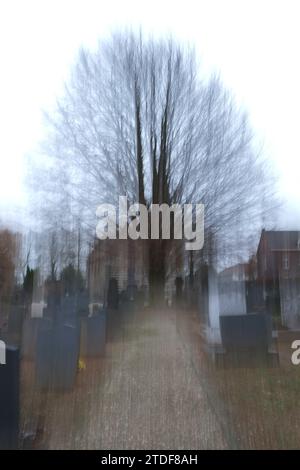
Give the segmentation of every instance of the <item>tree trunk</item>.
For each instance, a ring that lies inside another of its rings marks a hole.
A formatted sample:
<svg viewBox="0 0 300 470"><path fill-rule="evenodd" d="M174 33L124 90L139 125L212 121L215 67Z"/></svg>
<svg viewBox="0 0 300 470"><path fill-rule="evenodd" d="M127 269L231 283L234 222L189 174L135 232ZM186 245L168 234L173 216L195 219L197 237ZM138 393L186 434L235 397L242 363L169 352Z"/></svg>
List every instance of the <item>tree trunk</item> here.
<svg viewBox="0 0 300 470"><path fill-rule="evenodd" d="M151 304L157 305L158 304L162 304L164 301L164 291L166 272L166 254L167 244L168 240L150 240L149 247L149 278L150 300Z"/></svg>

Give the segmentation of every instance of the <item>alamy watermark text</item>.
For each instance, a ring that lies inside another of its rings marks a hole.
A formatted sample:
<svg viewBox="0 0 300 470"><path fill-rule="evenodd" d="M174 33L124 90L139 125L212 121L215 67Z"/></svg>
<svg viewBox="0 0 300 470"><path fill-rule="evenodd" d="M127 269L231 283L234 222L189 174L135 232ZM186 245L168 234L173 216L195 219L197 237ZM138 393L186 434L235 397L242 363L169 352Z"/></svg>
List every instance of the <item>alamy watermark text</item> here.
<svg viewBox="0 0 300 470"><path fill-rule="evenodd" d="M152 204L148 209L145 205L138 203L134 203L128 207L128 201L126 196L119 196L119 206L117 207L112 204L102 204L98 206L96 214L99 218L96 229L97 237L102 240L107 239L125 239L129 238L133 240L142 239L171 239L172 232L172 239L178 240L185 239L185 250L199 250L203 248L204 240L204 204L174 204L170 206L166 204Z"/></svg>

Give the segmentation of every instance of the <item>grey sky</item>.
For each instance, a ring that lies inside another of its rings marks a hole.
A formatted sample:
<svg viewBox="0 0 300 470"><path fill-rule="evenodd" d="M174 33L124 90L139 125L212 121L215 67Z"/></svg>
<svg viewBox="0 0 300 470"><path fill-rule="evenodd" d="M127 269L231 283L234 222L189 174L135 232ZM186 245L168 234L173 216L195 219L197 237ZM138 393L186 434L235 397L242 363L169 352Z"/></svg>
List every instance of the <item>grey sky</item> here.
<svg viewBox="0 0 300 470"><path fill-rule="evenodd" d="M7 0L0 3L0 52L1 62L0 85L0 143L1 157L0 190L0 213L15 205L22 205L25 197L25 155L32 151L43 134L41 108L51 108L62 87L78 49L81 44L94 47L99 37L106 36L111 30L125 26L140 27L155 34L171 33L178 38L190 41L195 44L206 70L214 69L220 72L224 82L235 93L237 98L249 111L252 124L259 137L265 141L264 150L280 174L280 187L283 195L288 201L294 227L300 226L299 144L300 76L299 54L300 34L299 24L300 2L296 0L217 0L153 1L133 0L129 1L75 0Z"/></svg>

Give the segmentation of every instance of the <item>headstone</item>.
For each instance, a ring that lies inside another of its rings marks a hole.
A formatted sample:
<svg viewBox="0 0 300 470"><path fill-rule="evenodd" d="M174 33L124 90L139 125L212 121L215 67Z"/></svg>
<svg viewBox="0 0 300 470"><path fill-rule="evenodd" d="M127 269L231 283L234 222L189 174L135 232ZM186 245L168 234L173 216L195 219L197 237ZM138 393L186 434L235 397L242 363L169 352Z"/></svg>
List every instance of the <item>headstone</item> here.
<svg viewBox="0 0 300 470"><path fill-rule="evenodd" d="M60 307L61 313L61 319L63 319L73 317L77 317L77 299L75 295L69 295L62 298Z"/></svg>
<svg viewBox="0 0 300 470"><path fill-rule="evenodd" d="M176 302L178 303L182 302L183 294L183 280L181 276L177 276L175 280L175 288Z"/></svg>
<svg viewBox="0 0 300 470"><path fill-rule="evenodd" d="M18 449L19 419L19 390L20 370L19 349L14 346L6 346L6 363L1 365L0 366L0 449Z"/></svg>
<svg viewBox="0 0 300 470"><path fill-rule="evenodd" d="M117 279L113 278L112 277L109 281L107 297L107 304L108 308L117 310L119 301L118 284Z"/></svg>
<svg viewBox="0 0 300 470"><path fill-rule="evenodd" d="M13 343L19 345L21 340L22 334L23 324L25 316L25 307L21 306L17 306L13 305L11 308L8 319L8 336L12 339Z"/></svg>
<svg viewBox="0 0 300 470"><path fill-rule="evenodd" d="M21 356L26 359L33 360L35 357L36 351L37 337L39 329L47 327L52 321L48 318L25 318L23 325L21 345Z"/></svg>
<svg viewBox="0 0 300 470"><path fill-rule="evenodd" d="M126 290L122 290L120 293L119 298L120 302L123 303L128 301L128 294Z"/></svg>
<svg viewBox="0 0 300 470"><path fill-rule="evenodd" d="M31 318L42 318L43 316L43 311L46 306L45 302L43 301L39 301L41 302L32 302L31 307Z"/></svg>
<svg viewBox="0 0 300 470"><path fill-rule="evenodd" d="M103 310L103 312L91 317L87 318L82 318L81 339L81 344L80 355L83 356L93 357L100 356L104 355L105 350L106 332L106 314Z"/></svg>
<svg viewBox="0 0 300 470"><path fill-rule="evenodd" d="M71 389L75 382L78 364L80 340L80 329L78 323L73 320L65 324L56 324L49 328L40 329L38 333L37 345L36 368L36 374L37 382L40 388L64 390Z"/></svg>
<svg viewBox="0 0 300 470"><path fill-rule="evenodd" d="M87 292L79 292L78 296L77 297L77 313L80 317L85 316L87 316L89 313L89 297Z"/></svg>
<svg viewBox="0 0 300 470"><path fill-rule="evenodd" d="M268 320L267 316L262 314L251 314L245 315L230 315L220 316L220 322L222 343L226 352L250 351L260 353L267 353L269 346L269 336L270 334Z"/></svg>

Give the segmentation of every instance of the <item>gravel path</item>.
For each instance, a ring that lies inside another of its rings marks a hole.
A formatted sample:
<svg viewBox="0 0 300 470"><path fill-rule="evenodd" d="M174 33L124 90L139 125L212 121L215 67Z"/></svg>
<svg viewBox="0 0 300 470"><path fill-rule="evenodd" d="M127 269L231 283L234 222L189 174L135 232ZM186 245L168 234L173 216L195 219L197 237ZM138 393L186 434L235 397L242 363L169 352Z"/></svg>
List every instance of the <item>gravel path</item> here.
<svg viewBox="0 0 300 470"><path fill-rule="evenodd" d="M123 319L123 324L114 337L107 345L106 358L99 360L90 360L86 362L86 368L79 372L76 386L71 393L50 393L40 398L40 412L43 416L43 447L54 449L208 449L227 447L226 438L215 413L211 408L201 382L201 376L195 372L188 354L176 327L176 313L172 311L146 311L142 313L132 313Z"/></svg>

